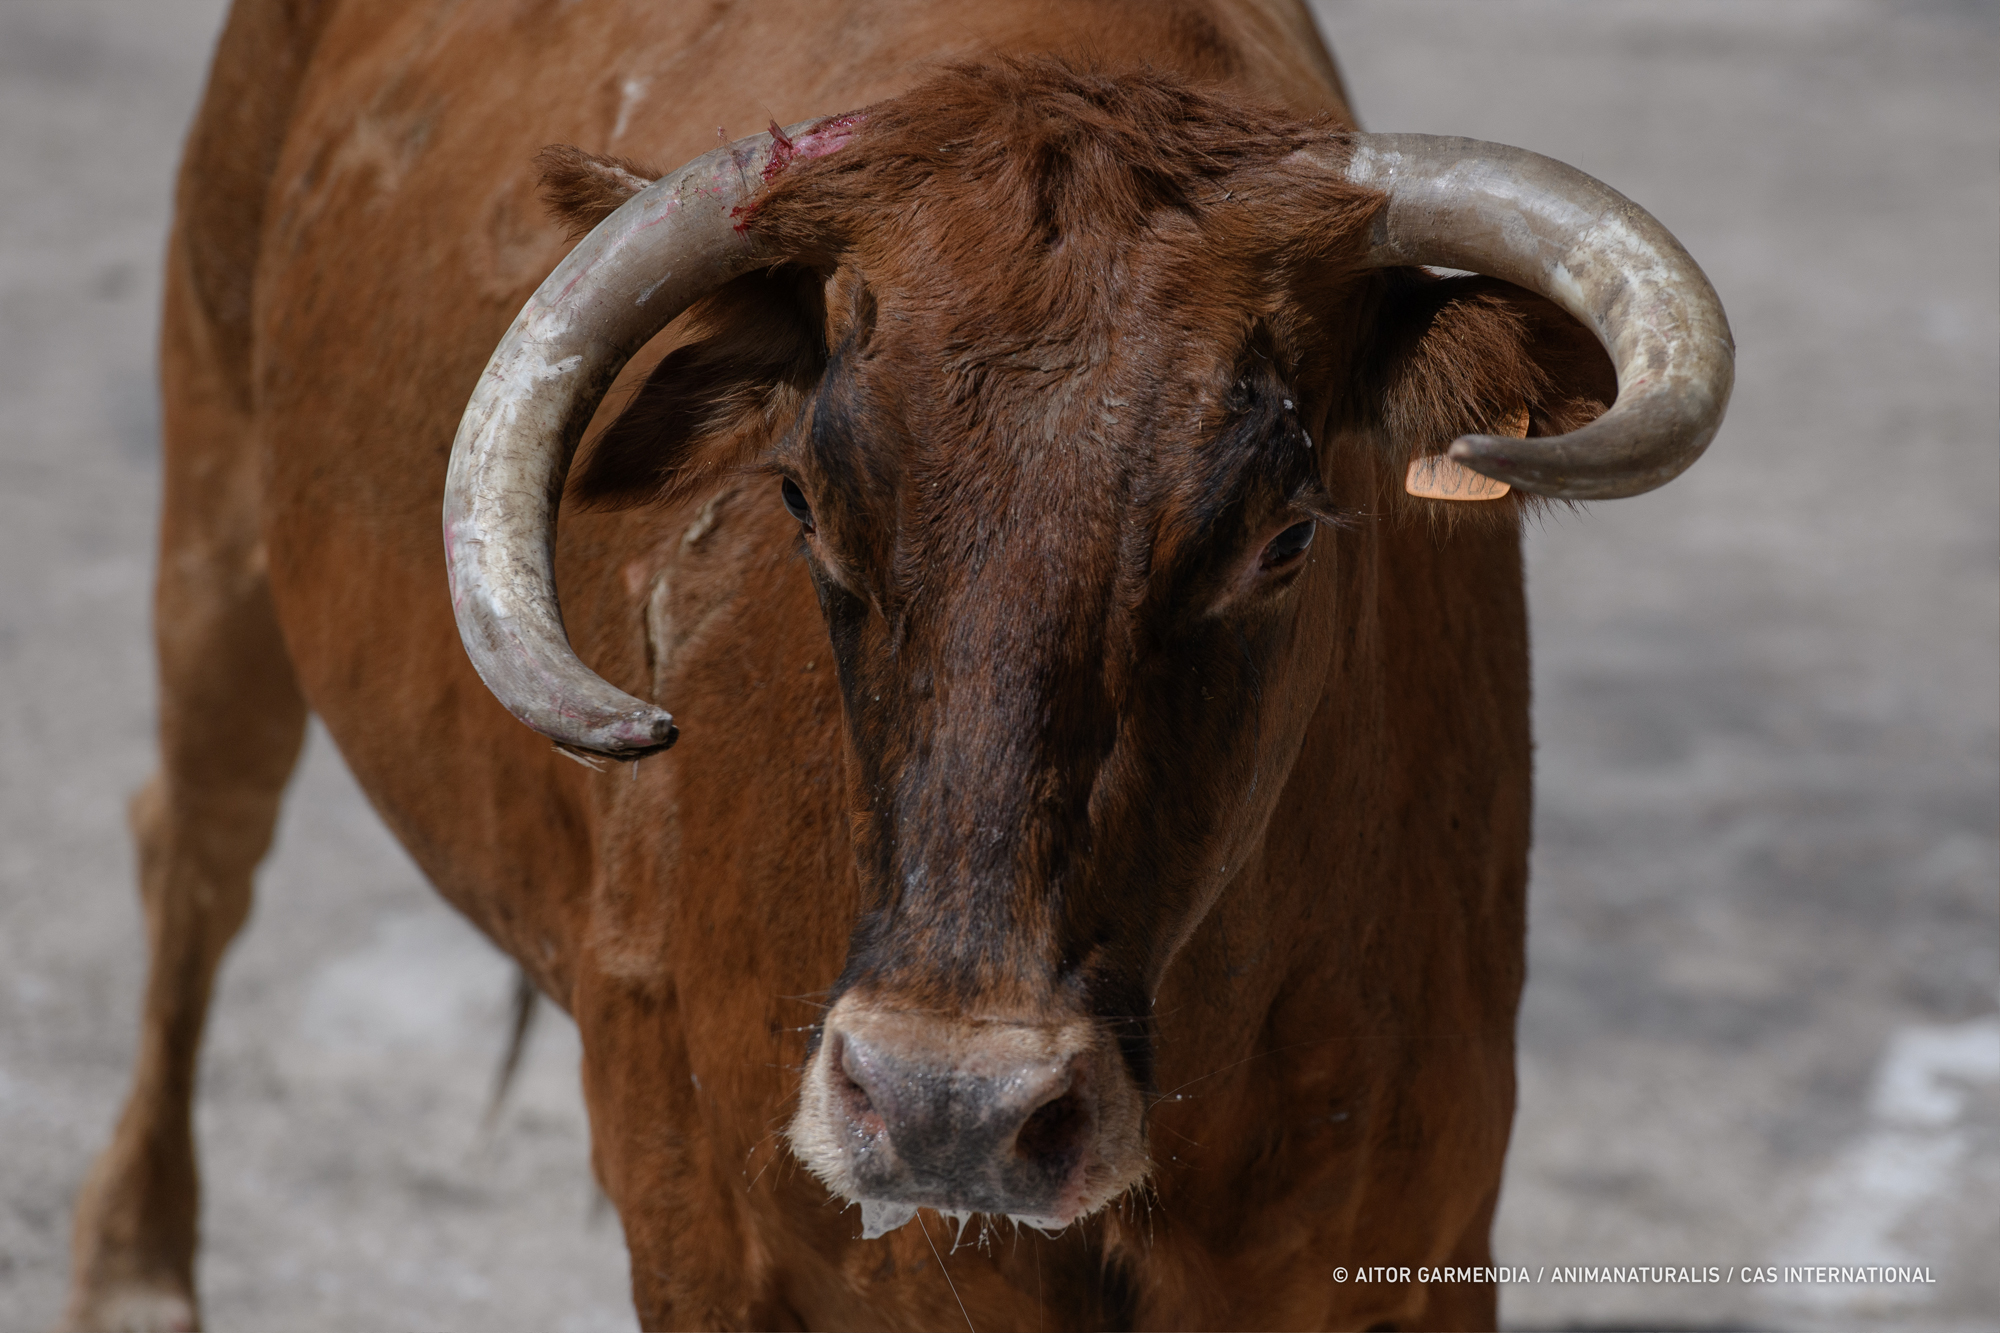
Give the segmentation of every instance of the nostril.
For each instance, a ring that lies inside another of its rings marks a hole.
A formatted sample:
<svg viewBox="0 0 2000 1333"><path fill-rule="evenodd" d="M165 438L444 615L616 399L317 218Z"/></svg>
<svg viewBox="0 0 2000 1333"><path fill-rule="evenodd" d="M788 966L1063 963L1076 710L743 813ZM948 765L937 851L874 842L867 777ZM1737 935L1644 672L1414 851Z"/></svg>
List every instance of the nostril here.
<svg viewBox="0 0 2000 1333"><path fill-rule="evenodd" d="M1061 1169L1074 1155L1087 1126L1089 1116L1083 1098L1073 1089L1038 1108L1023 1123L1015 1138L1015 1150L1023 1158L1044 1169Z"/></svg>
<svg viewBox="0 0 2000 1333"><path fill-rule="evenodd" d="M862 1081L863 1069L856 1066L865 1064L853 1045L835 1036L836 1047L831 1053L833 1091L851 1126L868 1136L880 1135L885 1129L886 1124L869 1091Z"/></svg>

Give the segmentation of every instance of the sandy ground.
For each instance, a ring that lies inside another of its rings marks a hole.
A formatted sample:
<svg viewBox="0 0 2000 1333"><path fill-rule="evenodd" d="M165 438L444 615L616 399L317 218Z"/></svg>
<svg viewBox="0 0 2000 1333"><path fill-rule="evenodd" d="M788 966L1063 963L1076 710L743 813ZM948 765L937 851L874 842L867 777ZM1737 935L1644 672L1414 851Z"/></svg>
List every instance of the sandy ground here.
<svg viewBox="0 0 2000 1333"><path fill-rule="evenodd" d="M2000 8L1990 4L1412 2L1319 7L1369 127L1469 134L1533 147L1605 178L1655 211L1704 263L1728 305L1741 347L1738 396L1710 457L1664 492L1549 521L1529 537L1537 658L1540 800L1519 1121L1497 1236L1501 1261L1528 1271L1503 1289L1503 1318L1514 1327L2000 1328L2000 1044L1996 821L2000 752L1996 229L2000 229ZM171 170L221 9L217 0L5 0L0 14L0 443L0 1328L45 1327L61 1304L70 1197L113 1118L127 1075L143 951L120 806L151 765L147 598L158 471L151 343ZM204 1064L199 1128L208 1182L202 1279L213 1328L629 1328L620 1233L592 1204L572 1030L544 1020L518 1093L489 1135L479 1118L504 1031L509 968L428 892L315 734L249 929L225 968ZM1742 1281L1746 1266L1914 1263L1935 1280L1894 1285ZM1713 1264L1735 1282L1559 1281L1558 1267Z"/></svg>

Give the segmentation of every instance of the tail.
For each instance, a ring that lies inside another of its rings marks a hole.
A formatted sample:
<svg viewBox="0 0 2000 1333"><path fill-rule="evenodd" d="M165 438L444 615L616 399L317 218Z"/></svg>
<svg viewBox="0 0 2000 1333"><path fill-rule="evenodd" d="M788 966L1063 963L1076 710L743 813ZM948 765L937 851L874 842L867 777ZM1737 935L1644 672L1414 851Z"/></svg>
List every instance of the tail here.
<svg viewBox="0 0 2000 1333"><path fill-rule="evenodd" d="M530 1035L538 1008L539 991L526 972L517 967L512 996L512 1020L509 1040L481 1124L481 1136L490 1134L495 1126L516 1076Z"/></svg>

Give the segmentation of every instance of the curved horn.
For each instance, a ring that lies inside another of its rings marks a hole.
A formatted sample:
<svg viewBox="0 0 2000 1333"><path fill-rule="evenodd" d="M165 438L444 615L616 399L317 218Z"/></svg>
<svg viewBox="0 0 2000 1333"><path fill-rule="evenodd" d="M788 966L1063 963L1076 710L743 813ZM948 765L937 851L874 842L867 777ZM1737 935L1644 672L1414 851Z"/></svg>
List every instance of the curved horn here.
<svg viewBox="0 0 2000 1333"><path fill-rule="evenodd" d="M1566 435L1527 439L1468 434L1452 442L1450 456L1475 471L1543 496L1598 500L1636 495L1663 485L1691 465L1717 432L1733 386L1733 342L1721 304L1696 262L1657 220L1609 187L1569 166L1521 149L1461 138L1408 134L1355 134L1350 158L1338 170L1348 181L1389 195L1375 222L1368 261L1371 266L1438 265L1497 277L1545 296L1593 330L1614 363L1619 389L1615 404L1595 421Z"/></svg>
<svg viewBox="0 0 2000 1333"><path fill-rule="evenodd" d="M845 144L854 122L845 118L747 137L705 154L627 200L578 244L528 301L491 357L461 421L451 455L442 514L454 611L464 647L485 684L516 718L567 748L629 761L673 744L678 732L668 711L616 689L581 663L569 645L557 601L553 564L556 515L569 464L586 425L620 369L644 344L695 301L740 274L778 262L734 216L743 200L795 157L820 156Z"/></svg>

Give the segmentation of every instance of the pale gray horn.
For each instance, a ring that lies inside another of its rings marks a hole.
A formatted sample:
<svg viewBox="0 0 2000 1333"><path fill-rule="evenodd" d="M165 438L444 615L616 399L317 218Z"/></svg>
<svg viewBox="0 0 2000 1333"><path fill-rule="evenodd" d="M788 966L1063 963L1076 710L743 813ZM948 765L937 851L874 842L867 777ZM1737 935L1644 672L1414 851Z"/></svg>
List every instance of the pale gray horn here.
<svg viewBox="0 0 2000 1333"><path fill-rule="evenodd" d="M629 760L672 745L678 732L667 710L615 688L579 661L568 641L557 598L553 564L557 511L571 459L589 420L621 368L643 345L695 301L743 273L778 262L760 249L736 210L774 173L796 158L820 156L839 148L853 132L856 119L849 116L751 136L709 152L630 198L580 242L532 296L494 352L462 418L451 455L443 512L444 537L454 611L464 647L483 681L513 716L570 750Z"/></svg>
<svg viewBox="0 0 2000 1333"><path fill-rule="evenodd" d="M1525 439L1471 434L1453 441L1449 456L1477 472L1540 495L1581 500L1632 496L1656 488L1681 473L1702 453L1720 425L1733 385L1733 342L1722 306L1702 271L1664 226L1621 194L1570 166L1518 148L1460 138L1409 134L1355 134L1345 162L1301 155L1389 198L1374 224L1369 260L1372 266L1436 265L1497 277L1546 297L1591 329L1609 354L1619 380L1617 401L1599 419L1565 435Z"/></svg>

